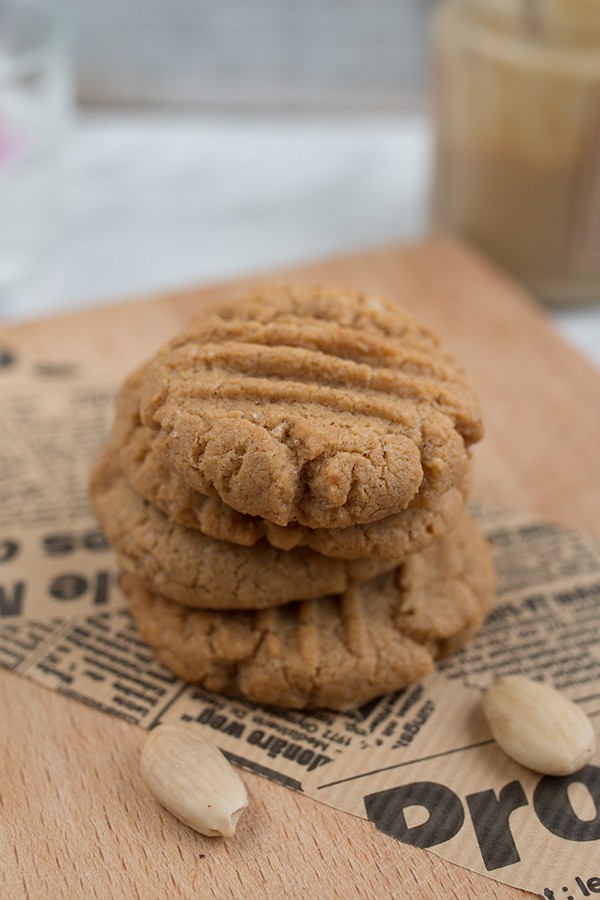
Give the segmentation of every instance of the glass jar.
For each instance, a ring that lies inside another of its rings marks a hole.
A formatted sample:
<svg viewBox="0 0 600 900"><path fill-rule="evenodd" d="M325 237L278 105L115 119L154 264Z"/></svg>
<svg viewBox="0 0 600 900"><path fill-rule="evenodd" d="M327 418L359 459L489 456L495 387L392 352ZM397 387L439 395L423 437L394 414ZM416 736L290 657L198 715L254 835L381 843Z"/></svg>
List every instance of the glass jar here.
<svg viewBox="0 0 600 900"><path fill-rule="evenodd" d="M450 0L439 9L434 21L434 162L433 223L436 230L460 234L480 246L548 303L568 305L600 300L600 0Z"/></svg>

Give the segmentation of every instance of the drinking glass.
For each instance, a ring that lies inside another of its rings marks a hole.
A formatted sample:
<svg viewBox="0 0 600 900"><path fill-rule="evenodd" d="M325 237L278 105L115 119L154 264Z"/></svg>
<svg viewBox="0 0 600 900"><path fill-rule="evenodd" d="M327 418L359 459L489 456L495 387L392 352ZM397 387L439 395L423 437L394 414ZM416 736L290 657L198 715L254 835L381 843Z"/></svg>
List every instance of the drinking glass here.
<svg viewBox="0 0 600 900"><path fill-rule="evenodd" d="M63 194L65 138L69 119L70 91L63 6L56 0L0 0L0 301L50 253L56 238Z"/></svg>

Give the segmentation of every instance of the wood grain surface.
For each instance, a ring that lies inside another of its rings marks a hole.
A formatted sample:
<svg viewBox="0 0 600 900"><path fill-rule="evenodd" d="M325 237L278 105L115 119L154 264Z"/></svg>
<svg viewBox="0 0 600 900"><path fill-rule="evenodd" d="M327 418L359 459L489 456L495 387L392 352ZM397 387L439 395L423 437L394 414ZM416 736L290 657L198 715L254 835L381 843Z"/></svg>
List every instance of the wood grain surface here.
<svg viewBox="0 0 600 900"><path fill-rule="evenodd" d="M393 898L509 898L529 895L472 874L429 853L401 844L377 832L370 823L331 809L251 774L244 775L252 802L232 841L198 836L155 805L142 784L137 767L144 731L0 670L0 746L2 773L0 785L0 896L8 898L202 898L206 897ZM325 262L269 278L364 287L405 304L436 328L464 363L478 389L485 413L487 436L475 453L474 497L532 512L591 534L600 535L598 459L600 375L560 340L543 314L519 288L465 248L452 242L431 242ZM37 359L78 361L119 378L179 328L195 310L242 286L238 283L133 302L3 329L0 344L25 351Z"/></svg>

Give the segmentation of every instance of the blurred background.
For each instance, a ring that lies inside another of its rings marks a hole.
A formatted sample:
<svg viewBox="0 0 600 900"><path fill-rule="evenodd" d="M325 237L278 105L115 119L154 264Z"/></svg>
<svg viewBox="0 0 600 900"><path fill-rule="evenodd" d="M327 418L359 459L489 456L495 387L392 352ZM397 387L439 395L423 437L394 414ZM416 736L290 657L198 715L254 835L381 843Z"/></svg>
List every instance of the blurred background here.
<svg viewBox="0 0 600 900"><path fill-rule="evenodd" d="M259 272L334 254L420 238L431 231L434 134L443 127L432 113L433 74L440 69L440 49L432 50L433 19L446 4L432 0L327 0L307 0L299 5L279 0L127 0L79 0L70 4L43 0L0 0L0 252L20 221L24 235L34 219L39 223L53 203L57 212L40 243L43 251L15 277L0 279L0 318L7 321L118 300L141 294ZM66 81L48 76L35 101L51 105L53 118L36 125L42 149L37 161L19 152L18 126L10 123L11 86L1 88L12 70L5 61L16 54L13 4L28 9L41 5L54 19L54 49L44 57L44 66L59 70L56 58L68 59L72 105L58 113L57 97ZM579 309L568 302L552 312L553 321L593 359L599 359L600 318L597 305ZM46 173L45 194L40 191L44 153L54 157ZM444 230L469 231L464 222L451 221L455 205ZM600 261L600 220L593 244ZM16 195L26 181L26 203ZM498 6L496 0L482 0L483 6Z"/></svg>
<svg viewBox="0 0 600 900"><path fill-rule="evenodd" d="M91 0L79 0L75 11L77 35L75 57L79 98L84 102L111 105L184 107L212 111L343 112L403 111L407 108L422 108L425 95L428 22L432 4L429 0L326 0L305 0L301 4L280 0L229 0L225 3L196 0L107 0L100 4Z"/></svg>
<svg viewBox="0 0 600 900"><path fill-rule="evenodd" d="M423 112L427 94L427 35L430 4L419 0L396 4L392 0L288 3L277 0L230 0L225 4L196 0L108 0L101 4L84 0L72 5L40 0L0 0L0 4L43 5L57 12L69 46L76 111L68 137L67 177L62 181L64 206L60 251L53 247L54 272L4 293L3 316L30 316L44 308L66 308L163 288L222 278L421 234L424 227L424 199L429 147Z"/></svg>

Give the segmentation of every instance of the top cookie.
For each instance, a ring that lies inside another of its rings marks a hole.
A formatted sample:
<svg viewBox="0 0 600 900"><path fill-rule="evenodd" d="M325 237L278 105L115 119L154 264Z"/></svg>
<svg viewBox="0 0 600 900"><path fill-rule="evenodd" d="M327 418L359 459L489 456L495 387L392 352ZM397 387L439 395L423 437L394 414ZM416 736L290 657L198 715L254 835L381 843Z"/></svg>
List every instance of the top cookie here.
<svg viewBox="0 0 600 900"><path fill-rule="evenodd" d="M207 496L191 489L179 472L164 465L152 448L157 432L141 424L139 416L140 393L145 377L145 367L129 376L117 397L114 422L110 442L110 450L135 492L163 513L171 521L190 529L198 530L209 537L243 546L253 546L264 538L271 546L284 550L305 546L325 555L343 559L378 558L399 560L419 550L447 531L457 519L466 503L469 472L465 471L459 484L438 497L427 501L419 495L401 512L370 523L352 525L345 528L311 528L297 523L281 526L260 517L247 515L229 507L217 496Z"/></svg>
<svg viewBox="0 0 600 900"><path fill-rule="evenodd" d="M314 528L341 528L382 519L405 509L417 495L427 501L443 494L463 479L469 445L481 437L479 407L462 371L430 330L407 312L364 293L320 288L273 287L251 292L238 301L196 318L154 357L144 373L140 408L142 423L155 432L154 450L167 467L178 472L192 489L208 496L217 495L231 508L284 526L295 522Z"/></svg>

